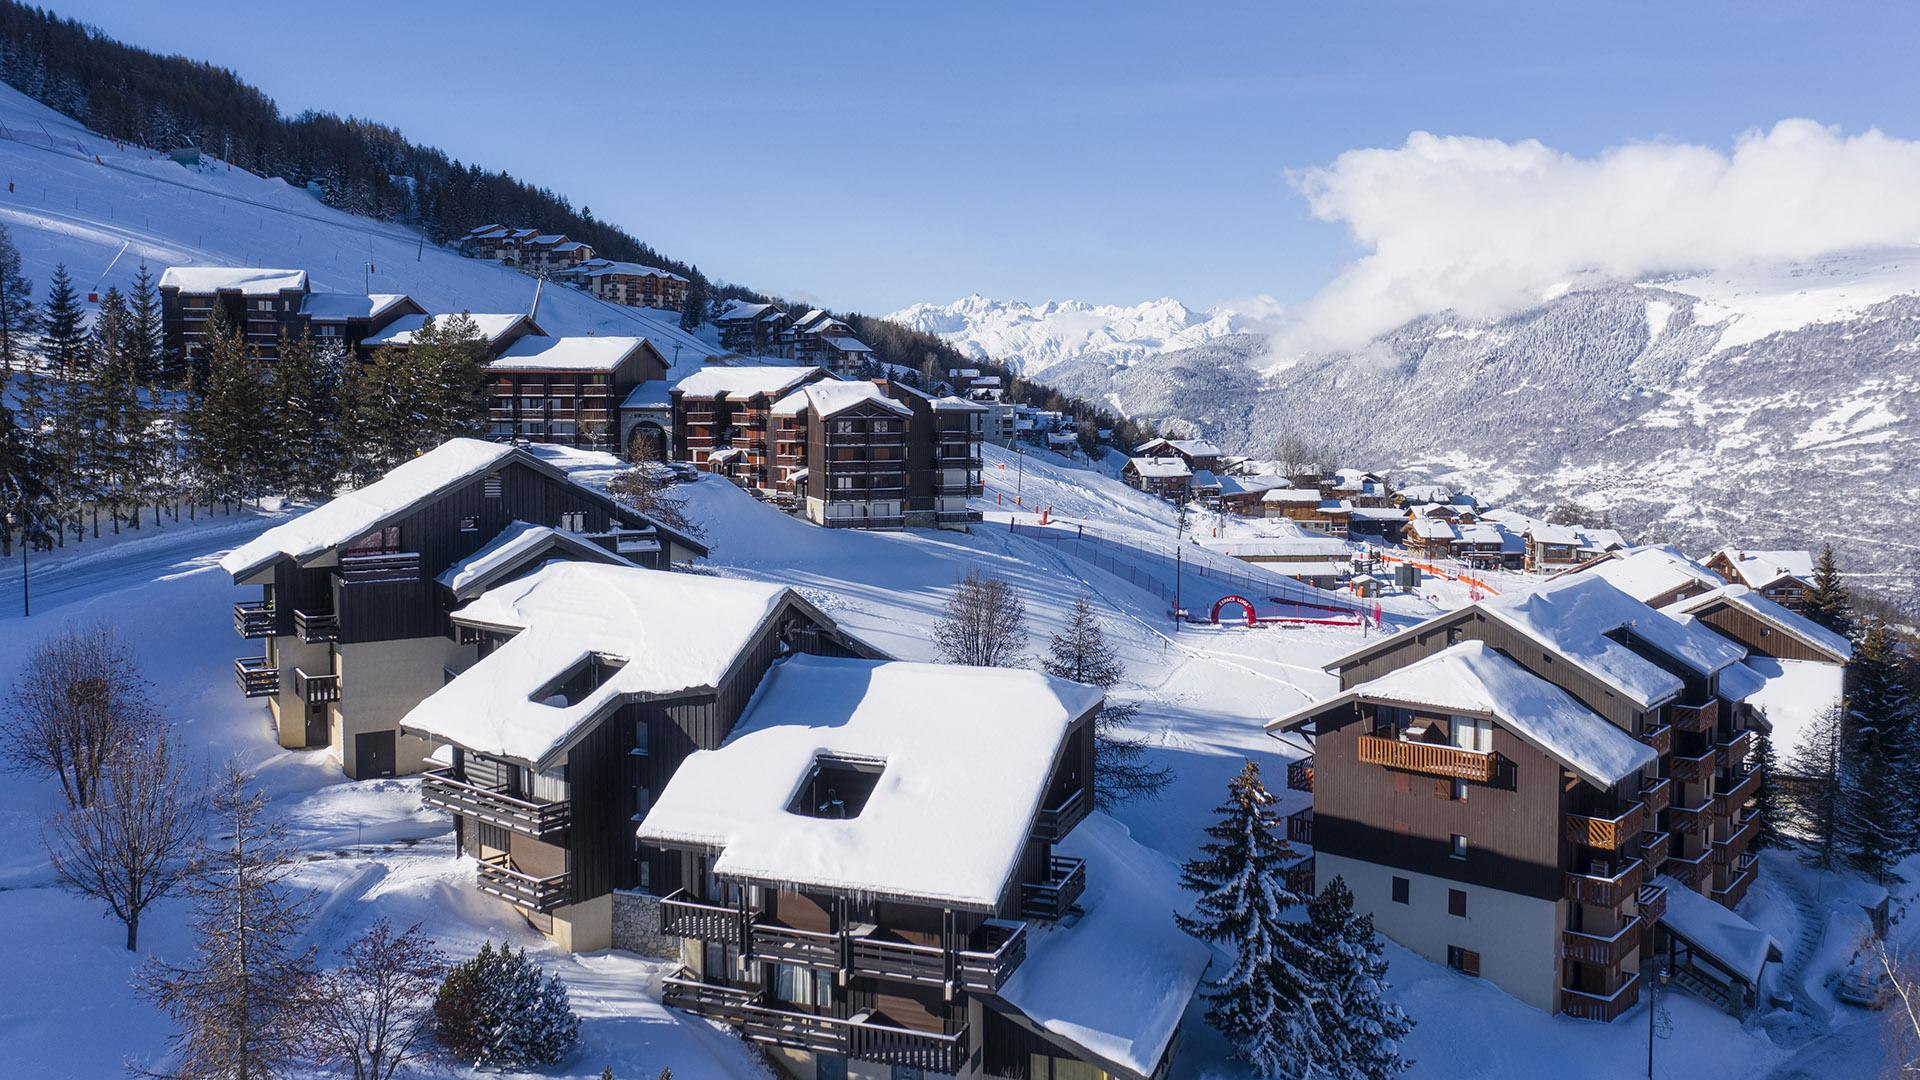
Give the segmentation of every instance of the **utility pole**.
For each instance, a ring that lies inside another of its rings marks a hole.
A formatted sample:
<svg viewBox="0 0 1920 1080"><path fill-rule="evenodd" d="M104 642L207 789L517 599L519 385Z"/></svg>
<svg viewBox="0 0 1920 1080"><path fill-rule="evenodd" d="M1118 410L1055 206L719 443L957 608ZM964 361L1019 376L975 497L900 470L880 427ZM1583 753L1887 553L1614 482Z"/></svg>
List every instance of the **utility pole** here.
<svg viewBox="0 0 1920 1080"><path fill-rule="evenodd" d="M28 552L30 545L30 539L29 530L23 527L21 531L22 583L23 617L30 617L29 565Z"/></svg>

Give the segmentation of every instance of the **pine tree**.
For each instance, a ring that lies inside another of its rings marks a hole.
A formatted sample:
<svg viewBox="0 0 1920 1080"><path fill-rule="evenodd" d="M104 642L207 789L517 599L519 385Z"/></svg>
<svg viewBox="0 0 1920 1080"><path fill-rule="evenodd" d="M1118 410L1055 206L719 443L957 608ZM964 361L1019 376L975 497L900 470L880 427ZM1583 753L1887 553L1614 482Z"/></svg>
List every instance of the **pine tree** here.
<svg viewBox="0 0 1920 1080"><path fill-rule="evenodd" d="M1850 688L1840 742L1839 797L1835 823L1835 845L1854 867L1884 883L1894 862L1916 849L1912 810L1917 792L1912 707L1904 658L1898 649L1896 635L1882 620L1873 619L1859 636L1849 668Z"/></svg>
<svg viewBox="0 0 1920 1080"><path fill-rule="evenodd" d="M451 969L440 987L433 1006L438 1039L457 1058L478 1068L507 1069L551 1064L564 1058L578 1039L578 1019L571 1008L566 988L557 975L544 976L538 967L504 944L497 950L487 941L475 958Z"/></svg>
<svg viewBox="0 0 1920 1080"><path fill-rule="evenodd" d="M1828 544L1824 546L1815 566L1812 580L1806 592L1804 613L1809 618L1830 630L1847 637L1853 636L1854 626L1850 592L1837 565L1832 546Z"/></svg>
<svg viewBox="0 0 1920 1080"><path fill-rule="evenodd" d="M1291 954L1285 913L1302 899L1285 885L1285 871L1295 855L1280 834L1275 797L1262 785L1258 764L1250 760L1228 784L1228 799L1216 809L1220 818L1205 830L1210 839L1182 869L1182 885L1199 894L1192 915L1175 915L1178 925L1186 932L1207 941L1232 943L1239 950L1233 968L1207 989L1207 1021L1230 1041L1236 1055L1264 1074L1277 1075L1299 1070L1280 1020L1302 1005L1313 974Z"/></svg>
<svg viewBox="0 0 1920 1080"><path fill-rule="evenodd" d="M1125 667L1109 642L1087 596L1077 597L1064 632L1052 636L1042 667L1048 674L1095 686L1109 694L1095 723L1095 805L1107 810L1136 798L1156 796L1172 782L1172 770L1147 764L1144 745L1122 734L1137 715L1137 704L1113 700L1111 693L1125 675Z"/></svg>
<svg viewBox="0 0 1920 1080"><path fill-rule="evenodd" d="M340 393L339 429L343 460L356 487L408 459L412 436L407 429L412 419L406 404L410 376L406 354L389 348L377 349L369 362L348 368Z"/></svg>
<svg viewBox="0 0 1920 1080"><path fill-rule="evenodd" d="M1757 732L1752 757L1756 767L1762 771L1764 779L1753 800L1751 816L1758 826L1751 845L1755 851L1786 846L1789 842L1785 809L1782 805L1781 782L1777 767L1776 753L1770 735L1764 732Z"/></svg>
<svg viewBox="0 0 1920 1080"><path fill-rule="evenodd" d="M201 497L212 500L246 499L257 494L273 456L275 435L271 432L269 394L253 350L227 320L217 303L208 321L205 353L206 375L200 390L193 395L190 411L190 458L195 487Z"/></svg>
<svg viewBox="0 0 1920 1080"><path fill-rule="evenodd" d="M44 355L59 374L70 374L80 362L81 354L87 343L87 335L81 303L65 266L62 262L57 265L51 278L42 321L42 346Z"/></svg>
<svg viewBox="0 0 1920 1080"><path fill-rule="evenodd" d="M1308 919L1290 937L1309 948L1314 979L1310 1008L1289 1015L1289 1030L1303 1025L1313 1029L1305 1039L1295 1039L1295 1059L1309 1062L1310 1070L1302 1075L1330 1080L1387 1080L1414 1064L1400 1050L1414 1024L1402 1009L1385 999L1388 965L1371 917L1354 911L1352 893L1338 875L1307 906Z"/></svg>
<svg viewBox="0 0 1920 1080"><path fill-rule="evenodd" d="M1843 709L1837 704L1814 717L1803 732L1799 744L1794 747L1786 766L1792 778L1791 787L1783 785L1783 791L1789 794L1793 830L1808 843L1807 859L1828 870L1833 864L1837 823L1841 806L1842 774L1841 770Z"/></svg>
<svg viewBox="0 0 1920 1080"><path fill-rule="evenodd" d="M303 997L312 984L312 949L298 948L307 908L292 895L285 881L296 865L282 826L267 815L268 799L231 764L211 803L224 835L202 853L203 876L193 882L195 949L185 965L172 965L151 957L136 976L136 990L172 1018L177 1029L170 1041L176 1057L173 1075L261 1080L288 1075L301 1052Z"/></svg>
<svg viewBox="0 0 1920 1080"><path fill-rule="evenodd" d="M165 351L162 305L153 276L144 261L139 264L128 300L128 319L126 329L126 348L135 370L135 377L143 386L163 382L169 385L176 384L182 374L178 365L170 362Z"/></svg>
<svg viewBox="0 0 1920 1080"><path fill-rule="evenodd" d="M416 424L404 433L405 457L411 457L455 437L476 435L484 431L487 406L486 349L484 337L470 316L464 313L432 319L415 332L402 376Z"/></svg>
<svg viewBox="0 0 1920 1080"><path fill-rule="evenodd" d="M691 269L688 275L689 280L681 308L679 325L683 330L696 331L705 319L710 301L710 287L704 275L696 267Z"/></svg>
<svg viewBox="0 0 1920 1080"><path fill-rule="evenodd" d="M337 405L338 395L332 362L322 355L322 346L304 333L297 337L283 336L278 359L273 368L270 389L274 427L278 433L271 465L273 487L292 498L319 502L332 496L340 470Z"/></svg>
<svg viewBox="0 0 1920 1080"><path fill-rule="evenodd" d="M32 283L22 272L22 260L18 249L4 225L0 225L0 380L12 374L15 369L25 362L28 340L39 330L40 312L32 300Z"/></svg>

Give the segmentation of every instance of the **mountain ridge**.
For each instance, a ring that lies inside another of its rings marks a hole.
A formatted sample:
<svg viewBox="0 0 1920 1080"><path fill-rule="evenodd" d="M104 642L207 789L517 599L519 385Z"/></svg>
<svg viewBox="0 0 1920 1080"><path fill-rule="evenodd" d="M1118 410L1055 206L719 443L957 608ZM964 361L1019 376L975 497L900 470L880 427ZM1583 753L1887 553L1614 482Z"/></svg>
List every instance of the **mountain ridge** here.
<svg viewBox="0 0 1920 1080"><path fill-rule="evenodd" d="M1122 366L1159 353L1193 347L1212 339L1241 331L1249 324L1239 313L1220 307L1199 313L1168 296L1129 305L1098 305L1076 300L1047 300L1040 304L994 299L976 293L945 304L919 303L884 316L889 321L933 334L974 359L1001 363L1029 377L1063 362L1092 359Z"/></svg>

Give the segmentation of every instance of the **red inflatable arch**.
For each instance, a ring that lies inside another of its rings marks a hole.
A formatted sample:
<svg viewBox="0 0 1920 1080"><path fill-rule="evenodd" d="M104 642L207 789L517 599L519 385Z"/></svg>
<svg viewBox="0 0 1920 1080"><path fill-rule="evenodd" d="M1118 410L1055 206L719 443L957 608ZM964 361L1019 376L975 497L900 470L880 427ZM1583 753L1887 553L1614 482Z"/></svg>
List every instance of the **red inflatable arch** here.
<svg viewBox="0 0 1920 1080"><path fill-rule="evenodd" d="M1211 622L1218 625L1221 620L1220 616L1223 607L1233 604L1237 604L1243 607L1247 625L1252 626L1256 625L1255 612L1253 605L1249 599L1236 595L1228 595L1219 599L1213 606L1211 613Z"/></svg>

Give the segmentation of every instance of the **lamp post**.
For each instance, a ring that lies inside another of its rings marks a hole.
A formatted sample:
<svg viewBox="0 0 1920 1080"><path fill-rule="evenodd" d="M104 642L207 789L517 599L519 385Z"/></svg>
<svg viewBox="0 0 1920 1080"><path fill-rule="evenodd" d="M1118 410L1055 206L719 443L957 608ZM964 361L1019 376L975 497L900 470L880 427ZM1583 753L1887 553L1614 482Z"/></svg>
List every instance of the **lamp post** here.
<svg viewBox="0 0 1920 1080"><path fill-rule="evenodd" d="M1649 1007L1648 1012L1647 1073L1649 1080L1654 1078L1654 1052L1656 1033L1657 1001L1660 987L1666 984L1669 978L1669 961L1662 957L1656 957L1651 960L1652 965L1648 982Z"/></svg>

